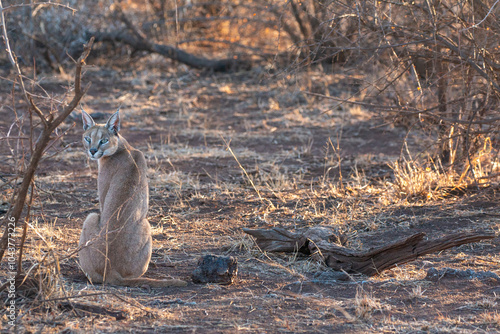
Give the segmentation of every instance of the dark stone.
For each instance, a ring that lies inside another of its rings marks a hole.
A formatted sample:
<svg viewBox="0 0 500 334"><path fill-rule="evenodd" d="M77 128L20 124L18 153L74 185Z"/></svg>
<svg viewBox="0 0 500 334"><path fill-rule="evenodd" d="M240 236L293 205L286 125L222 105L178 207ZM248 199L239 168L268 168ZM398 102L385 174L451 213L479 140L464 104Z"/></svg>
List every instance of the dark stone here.
<svg viewBox="0 0 500 334"><path fill-rule="evenodd" d="M205 255L198 260L197 268L193 272L192 277L193 283L208 283L231 284L233 283L234 279L237 275L237 260L233 257L210 255Z"/></svg>

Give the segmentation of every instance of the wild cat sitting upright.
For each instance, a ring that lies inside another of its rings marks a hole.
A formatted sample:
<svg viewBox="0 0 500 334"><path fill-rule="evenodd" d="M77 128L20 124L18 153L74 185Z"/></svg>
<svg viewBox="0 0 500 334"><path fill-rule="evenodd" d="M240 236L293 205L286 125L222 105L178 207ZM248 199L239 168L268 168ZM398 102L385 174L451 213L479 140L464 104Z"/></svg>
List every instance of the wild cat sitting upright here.
<svg viewBox="0 0 500 334"><path fill-rule="evenodd" d="M79 259L82 268L91 282L131 286L147 285L152 287L185 286L186 282L176 279L160 280L145 278L140 278L146 271L150 261L152 250L152 240L149 222L146 218L148 207L148 198L147 167L143 153L129 145L127 141L118 133L120 128L119 110L110 117L105 125L96 125L92 117L82 109L82 116L84 132L83 137L83 143L90 158L98 161L98 188L100 207L100 214L94 213L89 214L83 225L80 241Z"/></svg>

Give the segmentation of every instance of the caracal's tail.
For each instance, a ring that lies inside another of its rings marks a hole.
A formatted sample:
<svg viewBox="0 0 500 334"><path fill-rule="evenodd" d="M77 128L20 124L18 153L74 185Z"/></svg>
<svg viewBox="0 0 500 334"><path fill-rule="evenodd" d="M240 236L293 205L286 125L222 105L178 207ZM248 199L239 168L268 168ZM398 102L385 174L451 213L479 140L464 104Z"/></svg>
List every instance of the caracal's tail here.
<svg viewBox="0 0 500 334"><path fill-rule="evenodd" d="M146 285L153 288L166 287L179 287L186 286L187 282L182 280L174 279L163 279L139 278L132 279L122 279L119 284L122 285L132 287L138 287Z"/></svg>

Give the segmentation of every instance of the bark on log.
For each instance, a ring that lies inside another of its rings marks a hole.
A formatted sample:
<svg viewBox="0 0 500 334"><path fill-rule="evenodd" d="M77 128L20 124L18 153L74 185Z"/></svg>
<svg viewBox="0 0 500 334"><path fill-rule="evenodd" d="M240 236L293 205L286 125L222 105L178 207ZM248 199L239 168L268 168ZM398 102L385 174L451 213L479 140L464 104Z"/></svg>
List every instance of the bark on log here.
<svg viewBox="0 0 500 334"><path fill-rule="evenodd" d="M323 226L315 226L317 227L301 229L294 233L283 228L278 227L271 229L260 229L254 230L243 228L244 232L255 237L257 244L262 250L276 252L296 252L298 251L307 254L311 254L311 253L308 247L308 240L311 240L316 243L323 241L327 243L333 242L341 246L347 244L347 238L343 235L337 235L331 228Z"/></svg>
<svg viewBox="0 0 500 334"><path fill-rule="evenodd" d="M495 238L495 233L485 232L458 233L431 240L424 240L426 233L417 233L392 243L365 251L352 250L330 242L332 235L327 228L315 227L296 234L282 228L274 228L269 230L261 229L255 230L243 229L245 233L249 234L256 238L257 245L264 251L299 252L310 254L315 258L323 260L325 264L335 270L344 270L349 273L359 273L370 276L374 276L387 269L415 260L420 256L444 250L453 247L482 240Z"/></svg>

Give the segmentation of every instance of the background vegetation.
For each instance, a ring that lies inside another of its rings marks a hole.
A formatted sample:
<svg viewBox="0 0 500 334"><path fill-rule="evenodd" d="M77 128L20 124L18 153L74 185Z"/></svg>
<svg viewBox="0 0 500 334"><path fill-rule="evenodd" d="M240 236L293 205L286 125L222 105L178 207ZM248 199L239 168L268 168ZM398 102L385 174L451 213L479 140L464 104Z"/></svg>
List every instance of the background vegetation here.
<svg viewBox="0 0 500 334"><path fill-rule="evenodd" d="M61 6L50 4L11 6L6 17L8 30L14 50L22 66L35 67L37 71L52 69L60 71L80 55L84 43L92 36L104 41L96 46L92 56L102 62L112 63L128 57L138 59L153 51L193 66L191 56L208 62L195 62L194 66L225 71L260 67L271 75L292 75L313 67L323 67L326 72L352 76L367 76L351 94L342 96L327 87L303 87L310 93L317 93L345 103L358 102L371 112L380 112L387 120L412 129L424 129L436 138L436 145L429 153L446 165L454 165L456 170L474 178L475 159L478 153L493 150L498 138L498 117L496 113L500 86L498 82L499 26L497 18L497 1L360 1L208 1L147 1L120 1L112 3L101 1L70 2ZM208 60L233 59L237 67L217 66ZM490 174L495 163L491 161L488 165ZM4 67L9 66L4 52Z"/></svg>
<svg viewBox="0 0 500 334"><path fill-rule="evenodd" d="M298 262L256 251L250 239L241 235L240 227L302 227L325 224L349 236L353 248L365 248L377 239L391 241L394 235L405 235L408 228L418 228L428 233L478 229L499 230L495 212L486 209L498 202L499 162L500 32L500 0L343 1L331 0L244 1L160 0L131 1L72 0L41 3L30 1L1 1L4 51L0 55L0 157L0 212L2 221L1 258L7 246L8 217L15 217L18 225L16 272L18 283L27 279L33 288L19 302L24 327L43 328L39 315L50 311L63 325L50 328L76 328L85 324L66 318L70 309L79 318L97 298L72 299L87 285L78 275L76 242L82 218L95 206L95 169L83 168L84 157L79 146L79 113L73 109L81 102L98 116L124 106L127 136L148 155L152 203L151 218L156 240L156 275L166 263L173 263L189 276L189 260L209 249L238 255L243 271L265 274L274 295L291 278L304 282L322 271L320 264L309 260ZM405 327L409 320L391 321L398 303L390 304L386 279L409 282L411 294L394 298L417 300L439 310L442 305L425 300L423 286L436 298L439 287L428 287L422 276L424 261L373 282L378 298L357 282L353 295L335 290L327 307L326 314L310 314L310 319L326 319L321 328L332 330L328 319L343 318L347 330L425 328L421 321ZM457 327L466 331L475 325L486 331L500 324L498 313L489 311L497 304L496 294L470 294L468 308L484 310ZM137 314L149 326L151 316L183 323L175 310L167 310L171 316L149 309L158 300L143 298L138 305L127 299L129 321ZM284 320L273 324L275 330L307 329L307 321L294 320L298 314L289 306ZM484 256L481 269L498 271L498 262L484 260L499 247L494 241L468 256ZM461 312L454 313L435 330L453 330ZM455 224L453 219L465 212L468 217L485 214L478 222ZM183 312L194 315L205 307L181 303ZM107 300L114 307L124 302L113 291ZM466 256L458 250L445 261L454 263ZM173 247L166 249L164 235L176 235ZM197 303L207 302L212 294L199 292ZM101 309L90 309L102 319L112 316ZM263 309L272 304L264 297L258 301ZM269 275L269 267L277 268L281 277ZM261 294L246 281L239 285ZM340 295L346 300L337 305L334 299ZM242 291L225 291L233 297Z"/></svg>

